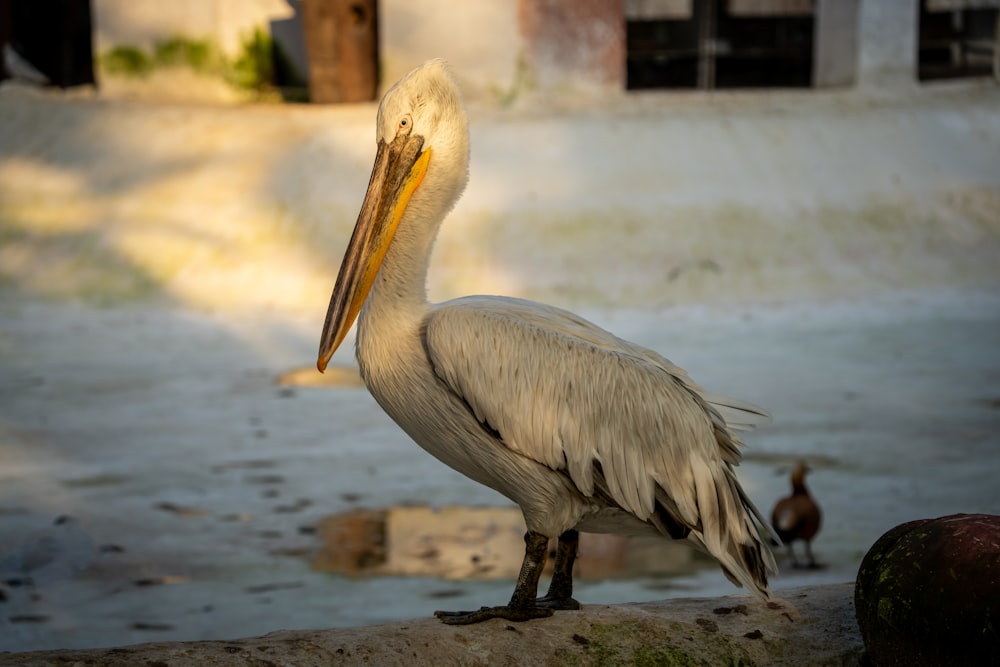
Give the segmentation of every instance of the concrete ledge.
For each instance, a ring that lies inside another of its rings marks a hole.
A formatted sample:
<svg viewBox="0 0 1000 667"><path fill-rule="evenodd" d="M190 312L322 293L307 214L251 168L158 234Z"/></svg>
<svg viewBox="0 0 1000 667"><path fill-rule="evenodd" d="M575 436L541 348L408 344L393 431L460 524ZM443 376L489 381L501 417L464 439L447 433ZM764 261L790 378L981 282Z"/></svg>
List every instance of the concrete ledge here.
<svg viewBox="0 0 1000 667"><path fill-rule="evenodd" d="M343 664L401 665L602 665L606 664L723 665L858 665L864 650L854 611L852 583L781 590L782 599L769 605L747 596L676 600L608 606L587 604L582 612L559 612L552 618L520 624L497 620L466 627L445 626L432 617L378 626L311 631L278 631L261 637L226 641L155 643L116 648L0 654L0 663L11 666L74 665L130 666L135 665L290 665L301 666Z"/></svg>

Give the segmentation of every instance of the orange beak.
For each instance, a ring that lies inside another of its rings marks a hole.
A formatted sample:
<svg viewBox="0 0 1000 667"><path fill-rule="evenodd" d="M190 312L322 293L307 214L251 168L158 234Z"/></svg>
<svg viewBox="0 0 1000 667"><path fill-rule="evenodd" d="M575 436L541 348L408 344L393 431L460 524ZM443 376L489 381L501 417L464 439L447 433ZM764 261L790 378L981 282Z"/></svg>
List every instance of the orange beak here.
<svg viewBox="0 0 1000 667"><path fill-rule="evenodd" d="M430 148L422 151L423 137L413 135L396 137L390 144L380 139L369 185L331 297L320 341L317 368L322 372L350 329L369 293L411 197L424 178L431 154Z"/></svg>

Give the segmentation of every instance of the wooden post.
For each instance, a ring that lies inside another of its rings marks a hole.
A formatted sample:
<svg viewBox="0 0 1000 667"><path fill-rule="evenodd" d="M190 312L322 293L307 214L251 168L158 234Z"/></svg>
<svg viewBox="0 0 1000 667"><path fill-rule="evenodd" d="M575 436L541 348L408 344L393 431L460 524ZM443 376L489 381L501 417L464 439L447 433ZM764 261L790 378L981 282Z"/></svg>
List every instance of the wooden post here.
<svg viewBox="0 0 1000 667"><path fill-rule="evenodd" d="M10 0L0 0L0 82L8 77L6 69L4 51L11 38L11 13Z"/></svg>
<svg viewBox="0 0 1000 667"><path fill-rule="evenodd" d="M310 98L313 103L347 103L372 101L376 98L378 49L377 28L377 0L304 0L302 4L309 69Z"/></svg>

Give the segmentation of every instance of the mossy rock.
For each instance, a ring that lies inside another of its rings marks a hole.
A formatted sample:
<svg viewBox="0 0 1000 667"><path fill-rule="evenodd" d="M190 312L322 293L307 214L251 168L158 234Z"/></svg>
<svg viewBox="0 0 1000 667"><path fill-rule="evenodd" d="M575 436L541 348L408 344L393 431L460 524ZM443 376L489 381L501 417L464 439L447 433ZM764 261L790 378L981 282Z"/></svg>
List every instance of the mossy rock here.
<svg viewBox="0 0 1000 667"><path fill-rule="evenodd" d="M927 666L1000 664L1000 516L979 514L958 514L935 519L916 520L893 528L880 538L867 553L860 567L855 590L855 607L860 630L872 664L879 667L888 665Z"/></svg>

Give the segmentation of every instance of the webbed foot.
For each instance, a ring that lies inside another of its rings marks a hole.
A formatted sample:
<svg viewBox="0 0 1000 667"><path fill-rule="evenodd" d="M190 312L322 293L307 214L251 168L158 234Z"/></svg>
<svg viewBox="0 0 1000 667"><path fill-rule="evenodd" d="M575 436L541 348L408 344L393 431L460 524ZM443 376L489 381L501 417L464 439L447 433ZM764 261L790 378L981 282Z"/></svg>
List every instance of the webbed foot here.
<svg viewBox="0 0 1000 667"><path fill-rule="evenodd" d="M435 616L446 624L455 625L465 625L477 623L496 618L500 618L511 621L520 622L552 616L554 612L554 608L540 607L528 607L522 608L506 606L489 607L485 606L476 611L434 611Z"/></svg>

